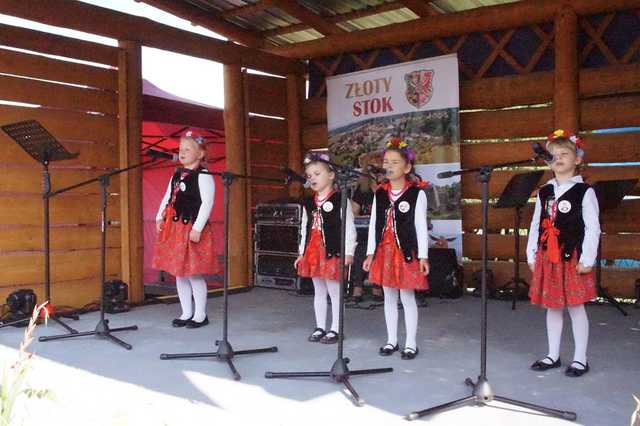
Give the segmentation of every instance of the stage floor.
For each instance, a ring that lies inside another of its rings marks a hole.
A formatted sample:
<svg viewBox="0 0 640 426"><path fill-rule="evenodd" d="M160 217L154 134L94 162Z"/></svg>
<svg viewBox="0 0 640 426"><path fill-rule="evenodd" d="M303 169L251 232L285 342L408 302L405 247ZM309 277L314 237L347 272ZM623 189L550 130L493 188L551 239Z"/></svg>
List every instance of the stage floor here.
<svg viewBox="0 0 640 426"><path fill-rule="evenodd" d="M336 358L336 346L305 341L313 326L312 298L276 290L258 289L231 297L230 341L236 350L277 345L280 352L236 357L235 362L243 381L234 381L225 363L200 359L161 361L158 354L165 352L214 351L214 341L221 336L222 298L209 299L208 310L211 325L195 330L171 328L170 321L180 311L177 304L140 307L128 313L111 316L111 327L137 324L140 329L116 334L135 347L131 351L92 337L43 343L35 341L31 348L37 355L27 381L31 387L52 389L54 400L29 400L24 424L75 425L334 425L405 425L404 414L469 395L463 381L468 376L475 378L479 370L480 300L472 297L455 300L430 300L428 306L420 309L419 355L414 361L404 361L397 355L385 359L376 353L386 337L383 310L347 310L345 356L352 358L350 369L393 367L394 373L352 378L352 383L367 403L357 408L345 394L342 386L323 379L264 379L265 370L328 370ZM631 394L640 395L640 311L629 306L626 319L610 306L588 306L591 327L590 362L593 371L581 378L567 378L560 369L538 374L528 369L532 361L546 353L546 336L543 311L523 302L512 312L509 302L489 301L488 377L495 393L506 397L578 412L577 425L627 425L635 405ZM522 409L495 404L497 408L466 407L420 420L435 425L556 425L572 423L525 413ZM0 329L0 358L5 366L14 359L23 329ZM561 359L569 362L573 352L570 320L566 315ZM71 324L80 331L93 329L99 314L91 312ZM53 322L47 328L39 327L37 335L58 334L63 330Z"/></svg>

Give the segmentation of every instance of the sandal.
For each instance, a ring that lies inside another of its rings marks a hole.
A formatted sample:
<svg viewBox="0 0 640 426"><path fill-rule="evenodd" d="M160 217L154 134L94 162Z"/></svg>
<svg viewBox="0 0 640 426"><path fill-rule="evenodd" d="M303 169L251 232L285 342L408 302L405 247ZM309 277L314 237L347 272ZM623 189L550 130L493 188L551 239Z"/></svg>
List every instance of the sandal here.
<svg viewBox="0 0 640 426"><path fill-rule="evenodd" d="M317 342L326 335L326 334L325 330L319 327L317 327L308 338L309 343L310 342Z"/></svg>
<svg viewBox="0 0 640 426"><path fill-rule="evenodd" d="M415 358L418 354L419 353L419 349L417 348L415 349L408 347L402 351L401 355L401 359L406 360L411 360Z"/></svg>
<svg viewBox="0 0 640 426"><path fill-rule="evenodd" d="M578 361L574 360L567 368L565 372L565 375L569 377L579 377L589 372L590 368L588 363L584 364ZM577 364L583 367L584 368L576 368L571 365L576 364Z"/></svg>
<svg viewBox="0 0 640 426"><path fill-rule="evenodd" d="M328 332L320 339L320 343L327 344L332 344L337 343L339 337L338 333L332 330Z"/></svg>
<svg viewBox="0 0 640 426"><path fill-rule="evenodd" d="M383 346L379 348L379 355L384 356L389 356L391 355L395 352L399 350L399 347L397 343L395 346L389 343L388 343Z"/></svg>
<svg viewBox="0 0 640 426"><path fill-rule="evenodd" d="M545 371L550 369L557 368L561 366L561 362L560 358L554 361L551 357L547 356L541 360L539 360L533 363L530 368L535 371ZM547 363L543 360L547 360L551 361L551 363Z"/></svg>

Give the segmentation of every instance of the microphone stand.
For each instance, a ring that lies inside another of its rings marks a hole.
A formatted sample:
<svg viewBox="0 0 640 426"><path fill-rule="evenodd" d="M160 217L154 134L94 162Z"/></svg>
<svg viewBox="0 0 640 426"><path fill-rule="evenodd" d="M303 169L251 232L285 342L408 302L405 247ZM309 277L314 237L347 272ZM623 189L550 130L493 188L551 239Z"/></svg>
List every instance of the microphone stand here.
<svg viewBox="0 0 640 426"><path fill-rule="evenodd" d="M218 347L216 352L195 353L179 353L175 354L163 353L159 356L161 360L201 358L213 358L221 362L226 362L232 373L234 380L240 380L241 376L237 370L232 360L237 355L243 355L272 352L277 352L278 348L274 346L264 348L243 350L238 351L234 350L229 342L228 334L229 310L228 294L229 290L229 191L231 184L237 179L257 180L282 183L281 179L268 178L237 174L229 172L212 172L203 170L197 172L204 174L221 177L224 193L224 238L225 244L223 262L224 260L223 293L223 309L222 340L215 340L215 345Z"/></svg>
<svg viewBox="0 0 640 426"><path fill-rule="evenodd" d="M102 339L108 339L124 348L128 350L132 349L131 345L116 337L112 333L116 332L134 330L138 329L137 325L115 328L111 329L109 326L109 320L105 319L104 284L106 281L106 239L107 217L106 213L108 201L108 187L112 176L155 162L156 158L150 160L138 163L122 169L117 169L99 176L62 189L46 193L47 199L69 191L95 182L99 182L101 186L101 237L100 276L100 318L98 323L93 331L79 332L68 334L39 337L39 342L67 339L92 335Z"/></svg>
<svg viewBox="0 0 640 426"><path fill-rule="evenodd" d="M472 387L472 395L429 408L413 412L406 416L406 420L414 420L429 415L470 404L484 406L494 400L540 412L546 415L571 420L576 420L577 416L574 412L559 410L516 400L494 394L487 378L486 356L487 352L487 290L488 246L487 229L488 219L489 183L493 169L528 164L536 160L537 156L530 160L517 161L493 165L486 165L476 168L465 169L441 173L442 177L459 175L472 173L476 174L482 186L482 240L481 253L482 257L481 302L481 337L480 360L480 375L475 383L471 378L465 378L465 384Z"/></svg>
<svg viewBox="0 0 640 426"><path fill-rule="evenodd" d="M356 405L360 406L364 405L364 401L359 395L350 382L350 377L354 376L392 372L394 368L386 368L355 370L351 370L347 367L351 359L344 357L344 319L345 309L344 298L347 269L345 262L346 240L346 216L348 205L349 188L359 176L363 176L363 174L350 167L338 165L334 163L325 161L334 168L341 192L341 227L341 238L340 257L341 267L339 301L340 309L337 354L337 358L329 371L282 372L265 372L265 378L298 378L327 377L335 383L342 383L351 395Z"/></svg>

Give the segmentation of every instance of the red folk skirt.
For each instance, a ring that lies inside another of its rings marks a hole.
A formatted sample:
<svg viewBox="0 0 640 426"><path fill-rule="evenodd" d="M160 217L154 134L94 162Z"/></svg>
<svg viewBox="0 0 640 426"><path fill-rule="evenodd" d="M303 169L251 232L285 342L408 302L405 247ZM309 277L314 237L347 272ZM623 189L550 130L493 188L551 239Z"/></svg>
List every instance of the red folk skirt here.
<svg viewBox="0 0 640 426"><path fill-rule="evenodd" d="M153 268L165 271L175 276L184 276L214 274L218 272L215 260L212 226L207 222L201 233L200 241L196 243L190 241L189 234L192 228L192 222L185 224L181 221L173 221L175 211L171 205L165 209L163 225L156 242L152 264Z"/></svg>
<svg viewBox="0 0 640 426"><path fill-rule="evenodd" d="M533 277L529 292L529 296L532 304L541 305L547 308L561 308L583 304L594 299L597 295L595 280L595 275L594 271L584 274L579 274L576 269L578 262L576 251L569 261L556 263L550 261L546 251L540 249L536 255Z"/></svg>
<svg viewBox="0 0 640 426"><path fill-rule="evenodd" d="M313 229L308 243L303 256L297 267L299 276L304 277L313 277L339 281L341 269L338 256L327 259L325 249L323 244L321 231L318 229Z"/></svg>
<svg viewBox="0 0 640 426"><path fill-rule="evenodd" d="M410 262L406 262L403 254L396 242L392 228L387 227L384 232L382 241L377 248L369 273L368 280L377 285L401 289L427 290L429 287L427 278L420 270L419 260L415 258Z"/></svg>

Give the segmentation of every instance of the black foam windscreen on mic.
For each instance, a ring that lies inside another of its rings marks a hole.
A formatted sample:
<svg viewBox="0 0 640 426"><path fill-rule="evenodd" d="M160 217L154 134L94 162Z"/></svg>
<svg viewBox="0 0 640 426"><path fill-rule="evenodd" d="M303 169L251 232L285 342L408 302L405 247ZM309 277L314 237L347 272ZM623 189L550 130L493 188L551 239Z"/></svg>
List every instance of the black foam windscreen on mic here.
<svg viewBox="0 0 640 426"><path fill-rule="evenodd" d="M289 184L292 182L297 182L302 183L305 188L309 188L309 183L307 179L293 170L287 167L282 167L281 170L285 175L285 184Z"/></svg>
<svg viewBox="0 0 640 426"><path fill-rule="evenodd" d="M383 168L373 165L368 165L367 168L368 172L375 174L384 175L388 174L387 173L387 170Z"/></svg>
<svg viewBox="0 0 640 426"><path fill-rule="evenodd" d="M448 178L456 175L458 173L451 171L444 171L446 172L441 172L437 174L437 178L442 179Z"/></svg>
<svg viewBox="0 0 640 426"><path fill-rule="evenodd" d="M532 148L537 158L540 158L546 162L553 162L554 160L554 156L539 143L535 143Z"/></svg>
<svg viewBox="0 0 640 426"><path fill-rule="evenodd" d="M151 149L146 149L145 154L153 158L162 159L166 159L168 160L175 161L178 159L178 155L173 153L167 152Z"/></svg>

